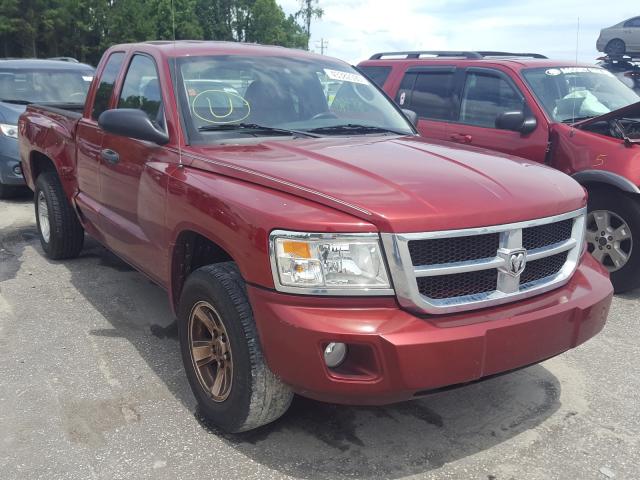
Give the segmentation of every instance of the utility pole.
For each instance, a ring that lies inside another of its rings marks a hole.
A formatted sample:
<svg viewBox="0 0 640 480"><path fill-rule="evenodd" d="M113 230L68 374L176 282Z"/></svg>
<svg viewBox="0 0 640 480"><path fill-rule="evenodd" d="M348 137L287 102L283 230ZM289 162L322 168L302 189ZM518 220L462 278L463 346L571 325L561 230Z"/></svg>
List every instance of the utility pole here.
<svg viewBox="0 0 640 480"><path fill-rule="evenodd" d="M324 55L325 51L328 47L328 40L326 40L323 38L322 37L320 41L316 43L316 47L321 49L320 50L321 55Z"/></svg>

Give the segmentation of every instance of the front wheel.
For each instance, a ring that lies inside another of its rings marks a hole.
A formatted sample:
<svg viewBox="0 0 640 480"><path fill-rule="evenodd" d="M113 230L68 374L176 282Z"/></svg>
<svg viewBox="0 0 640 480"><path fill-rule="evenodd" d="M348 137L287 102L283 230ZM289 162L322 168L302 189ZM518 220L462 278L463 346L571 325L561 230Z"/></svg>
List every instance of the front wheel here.
<svg viewBox="0 0 640 480"><path fill-rule="evenodd" d="M614 288L616 293L620 293L636 288L640 286L640 198L636 196L631 196L617 190L607 189L594 189L589 192L589 198L587 226L587 243L589 252L609 270Z"/></svg>
<svg viewBox="0 0 640 480"><path fill-rule="evenodd" d="M265 361L249 301L247 297L244 283L233 261L201 267L193 272L186 280L180 300L178 311L179 338L183 362L190 385L203 415L214 424L229 432L239 432L253 429L271 422L280 417L289 407L293 394L270 370Z"/></svg>

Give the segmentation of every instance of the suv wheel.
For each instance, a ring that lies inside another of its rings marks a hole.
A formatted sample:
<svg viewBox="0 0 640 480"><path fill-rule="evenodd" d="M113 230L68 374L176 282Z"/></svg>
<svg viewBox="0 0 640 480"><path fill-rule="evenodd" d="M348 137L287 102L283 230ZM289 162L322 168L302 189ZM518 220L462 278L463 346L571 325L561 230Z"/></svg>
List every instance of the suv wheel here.
<svg viewBox="0 0 640 480"><path fill-rule="evenodd" d="M626 51L626 45L624 41L620 39L614 39L609 41L605 48L605 53L609 55L624 55Z"/></svg>
<svg viewBox="0 0 640 480"><path fill-rule="evenodd" d="M56 172L45 172L37 177L34 198L36 219L39 236L42 247L48 257L55 260L73 258L77 257L82 249L84 240L84 231L74 211L65 194Z"/></svg>
<svg viewBox="0 0 640 480"><path fill-rule="evenodd" d="M229 432L239 432L249 430L274 421L286 412L294 395L271 371L265 362L244 283L237 268L232 261L199 268L191 274L185 282L178 309L178 319L181 353L188 380L199 405L201 413L214 424Z"/></svg>
<svg viewBox="0 0 640 480"><path fill-rule="evenodd" d="M595 189L589 192L589 213L587 221L587 242L589 252L609 270L616 293L621 293L640 286L640 199L628 196L620 191L608 189Z"/></svg>

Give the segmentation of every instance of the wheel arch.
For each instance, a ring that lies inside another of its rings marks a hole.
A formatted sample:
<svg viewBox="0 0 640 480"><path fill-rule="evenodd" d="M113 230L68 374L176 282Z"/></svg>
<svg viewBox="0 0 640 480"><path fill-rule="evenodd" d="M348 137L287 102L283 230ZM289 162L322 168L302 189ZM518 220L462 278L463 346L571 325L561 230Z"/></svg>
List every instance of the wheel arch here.
<svg viewBox="0 0 640 480"><path fill-rule="evenodd" d="M177 307L185 280L194 270L203 266L235 260L227 250L209 236L190 228L187 228L180 231L176 236L171 248L171 260L169 293L172 307L177 313Z"/></svg>
<svg viewBox="0 0 640 480"><path fill-rule="evenodd" d="M52 171L57 172L57 170L54 161L50 157L43 153L38 151L32 151L29 157L29 166L31 174L32 179L34 183L40 174L46 171Z"/></svg>
<svg viewBox="0 0 640 480"><path fill-rule="evenodd" d="M640 188L623 176L608 171L598 170L587 170L576 173L572 177L587 189L599 186L603 186L612 187L624 192L634 194L640 194Z"/></svg>

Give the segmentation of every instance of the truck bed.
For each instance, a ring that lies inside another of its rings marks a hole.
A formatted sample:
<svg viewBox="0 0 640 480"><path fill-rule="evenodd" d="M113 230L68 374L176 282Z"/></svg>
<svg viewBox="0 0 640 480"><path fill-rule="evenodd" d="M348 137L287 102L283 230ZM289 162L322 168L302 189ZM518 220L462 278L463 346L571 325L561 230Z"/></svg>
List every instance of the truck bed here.
<svg viewBox="0 0 640 480"><path fill-rule="evenodd" d="M36 109L42 112L48 112L67 117L76 120L82 117L82 114L84 110L84 104L77 103L41 104L34 103L28 106L31 109Z"/></svg>

